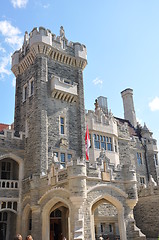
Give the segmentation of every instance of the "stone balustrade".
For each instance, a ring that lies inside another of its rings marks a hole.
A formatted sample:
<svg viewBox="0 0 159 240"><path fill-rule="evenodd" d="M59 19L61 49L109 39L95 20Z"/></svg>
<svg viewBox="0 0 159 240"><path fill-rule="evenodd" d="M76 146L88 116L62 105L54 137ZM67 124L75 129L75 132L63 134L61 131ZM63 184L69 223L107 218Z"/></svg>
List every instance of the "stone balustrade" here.
<svg viewBox="0 0 159 240"><path fill-rule="evenodd" d="M1 178L0 183L0 188L7 189L18 189L19 187L19 181L17 180L3 180L5 179L2 180Z"/></svg>
<svg viewBox="0 0 159 240"><path fill-rule="evenodd" d="M17 204L18 206L17 201L6 201L0 200L0 211L3 210L11 210L15 212L17 211Z"/></svg>

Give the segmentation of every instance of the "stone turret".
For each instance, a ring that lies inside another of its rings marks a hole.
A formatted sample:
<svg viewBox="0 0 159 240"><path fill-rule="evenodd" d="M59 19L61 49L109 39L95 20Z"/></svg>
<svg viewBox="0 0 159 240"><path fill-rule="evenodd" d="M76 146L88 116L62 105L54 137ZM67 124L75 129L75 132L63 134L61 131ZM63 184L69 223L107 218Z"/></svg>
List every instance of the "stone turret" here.
<svg viewBox="0 0 159 240"><path fill-rule="evenodd" d="M133 96L133 90L129 88L128 88L123 91L121 93L123 101L124 111L124 117L127 121L128 119L132 125L132 126L136 127L137 125L136 116L134 107Z"/></svg>

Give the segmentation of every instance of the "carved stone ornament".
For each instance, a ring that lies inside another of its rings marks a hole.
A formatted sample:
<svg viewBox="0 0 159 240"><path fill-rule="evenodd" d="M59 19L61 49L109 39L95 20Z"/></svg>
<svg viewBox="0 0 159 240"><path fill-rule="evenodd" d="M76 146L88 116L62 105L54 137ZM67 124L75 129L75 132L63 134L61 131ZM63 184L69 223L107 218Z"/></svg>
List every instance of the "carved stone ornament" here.
<svg viewBox="0 0 159 240"><path fill-rule="evenodd" d="M60 147L62 147L67 148L68 146L68 140L65 138L61 138L60 141Z"/></svg>

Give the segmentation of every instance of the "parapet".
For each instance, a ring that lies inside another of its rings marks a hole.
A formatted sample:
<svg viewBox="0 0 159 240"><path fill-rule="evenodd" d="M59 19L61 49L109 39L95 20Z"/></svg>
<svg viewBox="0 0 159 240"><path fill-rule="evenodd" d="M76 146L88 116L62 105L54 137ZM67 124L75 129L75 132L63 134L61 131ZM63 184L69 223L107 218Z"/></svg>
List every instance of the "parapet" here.
<svg viewBox="0 0 159 240"><path fill-rule="evenodd" d="M25 70L24 67L25 65L33 62L37 54L43 54L57 61L60 61L65 64L69 64L73 66L77 66L83 69L86 66L87 62L87 53L86 46L77 42L73 43L74 42L68 42L68 41L65 36L65 32L62 26L60 29L60 36L56 36L55 34L51 33L51 31L42 27L38 27L40 28L34 28L29 35L26 31L24 37L24 42L22 48L18 51L14 52L12 56L12 69L13 73L17 76L18 74L22 72L22 69ZM24 61L25 61L25 63L23 67L22 64ZM27 58L26 62L24 59L27 57Z"/></svg>
<svg viewBox="0 0 159 240"><path fill-rule="evenodd" d="M15 136L15 131L13 130L8 129L4 129L3 132L0 133L0 138L6 139L10 139L23 140L25 136L25 133L23 132L19 132L19 136L17 136L19 137Z"/></svg>

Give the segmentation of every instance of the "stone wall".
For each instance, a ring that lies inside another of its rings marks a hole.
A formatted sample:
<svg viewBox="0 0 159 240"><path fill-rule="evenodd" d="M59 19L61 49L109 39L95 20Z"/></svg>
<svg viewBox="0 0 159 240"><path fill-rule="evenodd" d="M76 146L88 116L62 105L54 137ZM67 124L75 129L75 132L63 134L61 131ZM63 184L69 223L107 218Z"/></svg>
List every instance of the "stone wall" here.
<svg viewBox="0 0 159 240"><path fill-rule="evenodd" d="M157 238L159 235L159 190L159 186L157 186L153 188L146 188L139 192L139 197L138 202L134 209L134 216L136 221L136 225L140 228L142 232L146 235L147 239L157 239Z"/></svg>

